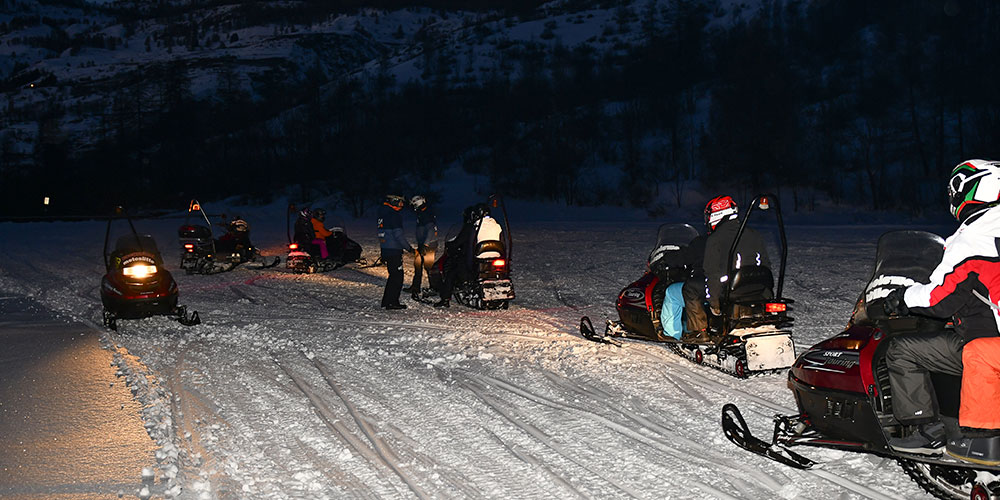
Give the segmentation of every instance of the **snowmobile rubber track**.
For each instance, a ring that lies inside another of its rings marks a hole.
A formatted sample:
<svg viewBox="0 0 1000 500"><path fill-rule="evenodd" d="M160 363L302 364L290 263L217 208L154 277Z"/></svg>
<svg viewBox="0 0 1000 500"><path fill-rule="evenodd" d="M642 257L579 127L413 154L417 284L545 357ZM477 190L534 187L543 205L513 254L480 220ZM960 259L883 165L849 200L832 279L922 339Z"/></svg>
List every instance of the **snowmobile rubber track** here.
<svg viewBox="0 0 1000 500"><path fill-rule="evenodd" d="M699 344L690 344L670 343L668 346L671 351L698 365L712 368L720 372L725 373L734 377L743 379L765 375L768 375L785 372L788 367L765 370L760 370L752 371L746 370L741 374L715 363L710 362L706 359L698 360L695 355L691 355L681 348L684 345L696 346ZM741 357L744 367L747 362Z"/></svg>

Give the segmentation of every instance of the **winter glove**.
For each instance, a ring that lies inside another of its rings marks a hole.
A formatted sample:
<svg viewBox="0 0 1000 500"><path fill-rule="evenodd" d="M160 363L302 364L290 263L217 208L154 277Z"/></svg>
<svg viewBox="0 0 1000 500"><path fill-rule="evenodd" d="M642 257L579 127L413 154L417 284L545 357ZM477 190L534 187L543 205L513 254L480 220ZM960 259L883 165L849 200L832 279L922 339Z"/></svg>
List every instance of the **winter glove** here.
<svg viewBox="0 0 1000 500"><path fill-rule="evenodd" d="M909 310L905 303L904 298L905 288L901 287L890 292L885 298L883 304L883 310L887 316L905 316L909 314Z"/></svg>

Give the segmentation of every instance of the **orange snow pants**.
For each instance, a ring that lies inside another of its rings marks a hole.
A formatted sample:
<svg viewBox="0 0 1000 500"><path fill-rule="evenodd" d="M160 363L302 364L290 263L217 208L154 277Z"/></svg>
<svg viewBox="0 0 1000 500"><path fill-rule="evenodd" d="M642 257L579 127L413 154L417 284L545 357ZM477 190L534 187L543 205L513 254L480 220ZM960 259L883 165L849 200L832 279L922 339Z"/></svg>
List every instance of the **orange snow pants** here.
<svg viewBox="0 0 1000 500"><path fill-rule="evenodd" d="M982 429L1000 429L1000 337L976 338L964 345L962 356L963 367L959 421L960 426Z"/></svg>

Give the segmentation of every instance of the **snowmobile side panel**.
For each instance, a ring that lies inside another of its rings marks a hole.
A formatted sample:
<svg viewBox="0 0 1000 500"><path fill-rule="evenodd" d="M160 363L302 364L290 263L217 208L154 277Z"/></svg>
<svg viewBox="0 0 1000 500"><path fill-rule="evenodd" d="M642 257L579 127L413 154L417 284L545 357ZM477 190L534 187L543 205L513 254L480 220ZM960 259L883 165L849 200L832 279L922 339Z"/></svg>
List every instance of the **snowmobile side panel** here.
<svg viewBox="0 0 1000 500"><path fill-rule="evenodd" d="M758 371L785 368L791 366L795 361L795 352L791 332L784 331L772 334L756 335L747 338L745 346L746 356L746 369L752 371Z"/></svg>
<svg viewBox="0 0 1000 500"><path fill-rule="evenodd" d="M887 445L884 433L867 396L854 392L833 390L808 384L798 379L790 373L790 384L799 407L803 414L807 416L809 424L826 439L868 443L871 451L887 451Z"/></svg>

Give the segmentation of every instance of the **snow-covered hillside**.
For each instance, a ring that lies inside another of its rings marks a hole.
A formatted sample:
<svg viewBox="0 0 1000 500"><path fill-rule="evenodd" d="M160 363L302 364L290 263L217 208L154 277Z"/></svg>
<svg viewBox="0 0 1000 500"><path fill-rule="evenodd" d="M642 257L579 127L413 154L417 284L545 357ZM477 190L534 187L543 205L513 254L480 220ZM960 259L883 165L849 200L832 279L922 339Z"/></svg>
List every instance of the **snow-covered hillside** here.
<svg viewBox="0 0 1000 500"><path fill-rule="evenodd" d="M581 314L599 320L613 312L613 300L620 288L640 275L656 229L656 222L586 220L578 218L553 222L519 221L514 227L517 252L512 265L517 298L509 310L482 312L456 306L442 310L411 302L408 310L387 312L377 306L386 274L384 268L342 269L323 275L299 276L276 269L191 277L177 271L176 229L181 219L138 220L140 229L154 233L181 288L181 302L202 313L203 324L189 329L163 318L124 322L117 333L106 332L123 373L131 375L150 433L159 445L156 494L172 498L709 498L786 499L809 498L924 498L924 494L891 459L829 451L805 450L828 464L814 471L794 471L740 450L727 441L718 426L721 405L738 402L754 428L766 433L772 415L795 412L784 373L739 380L679 358L660 345L631 341L620 347L587 342L576 333ZM100 329L101 222L0 224L0 292L31 295L49 307ZM786 296L794 298L798 350L840 331L869 272L876 239L887 226L791 226ZM268 253L279 253L285 244L284 221L273 220L273 207L258 210L240 209L254 227L253 239ZM367 221L347 227L372 259L375 247L372 225Z"/></svg>

